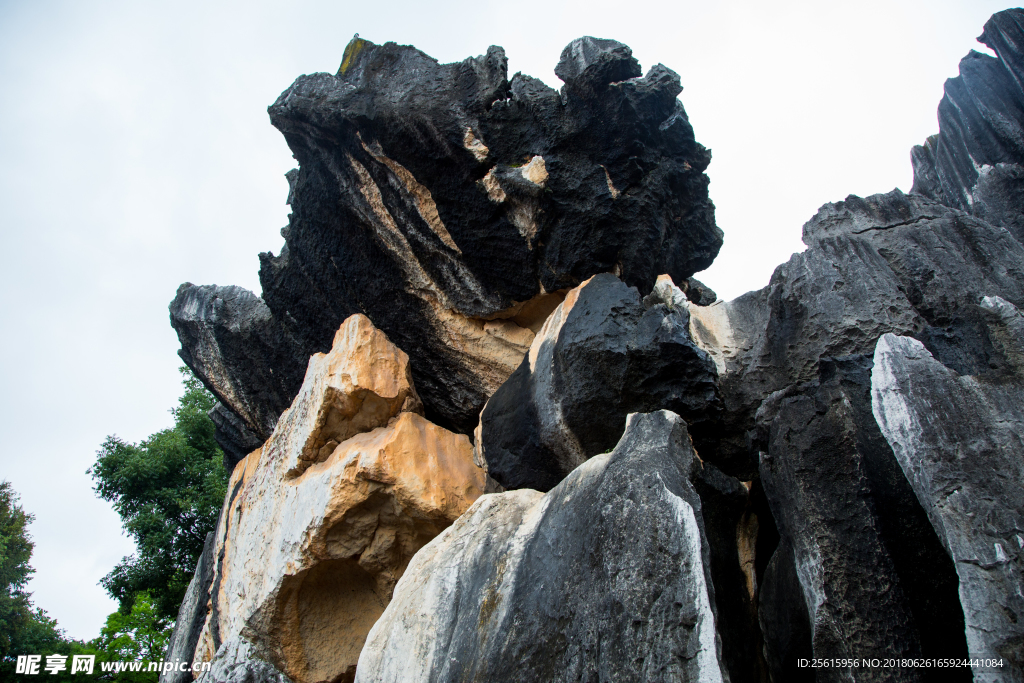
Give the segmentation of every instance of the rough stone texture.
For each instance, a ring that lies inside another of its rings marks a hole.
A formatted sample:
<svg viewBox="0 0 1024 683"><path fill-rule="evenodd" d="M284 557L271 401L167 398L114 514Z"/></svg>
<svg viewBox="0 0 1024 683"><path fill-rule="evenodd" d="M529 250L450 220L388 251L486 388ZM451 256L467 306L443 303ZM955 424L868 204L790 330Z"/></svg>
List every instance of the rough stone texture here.
<svg viewBox="0 0 1024 683"><path fill-rule="evenodd" d="M260 305L245 303L255 321L224 325L221 312L175 300L175 320L186 361L257 436L264 439L297 390L307 356L326 349L341 320L362 312L412 357L415 380L431 420L467 434L475 427L482 405L519 364L540 324L566 291L597 272L616 272L627 284L649 290L658 274L669 273L678 283L711 264L723 241L707 191L710 153L696 142L681 102L679 76L659 63L643 76L628 47L614 41L583 38L568 45L556 70L566 82L561 93L521 73L508 80L503 49L492 46L484 56L444 65L410 46L378 45L356 38L347 46L339 73L301 76L269 109L272 123L282 131L300 166L289 174L291 213L281 254L261 254L261 283L271 319ZM239 340L251 377L239 376L230 335L244 335L250 326L259 328L260 345Z"/></svg>
<svg viewBox="0 0 1024 683"><path fill-rule="evenodd" d="M247 456L233 471L217 531L210 611L199 640L193 661L211 661L227 643L242 641L255 658L269 662L297 683L351 679L363 639L388 602L395 584L413 554L466 510L485 488L485 473L473 464L469 438L441 429L411 410L419 409L406 357L360 314L341 325L331 353L313 355L300 392L263 447ZM225 662L240 666L238 656L227 653Z"/></svg>
<svg viewBox="0 0 1024 683"><path fill-rule="evenodd" d="M236 638L224 643L210 663L210 670L197 678L198 683L293 683L293 681L271 664L257 656L251 645L243 639ZM190 673L188 680L192 680Z"/></svg>
<svg viewBox="0 0 1024 683"><path fill-rule="evenodd" d="M303 353L296 339L275 319L263 301L251 292L239 287L197 286L187 283L180 286L170 306L170 319L181 344L179 355L221 403L210 412L217 428L216 437L225 452L227 465L231 466L270 437L281 413L288 407L301 386L309 354Z"/></svg>
<svg viewBox="0 0 1024 683"><path fill-rule="evenodd" d="M946 81L944 96L938 108L939 133L913 149L914 182L913 191L971 213L993 224L1006 227L1020 240L1024 241L1024 95L1024 9L1009 9L991 16L978 40L994 50L996 57L972 51L960 62L959 76Z"/></svg>
<svg viewBox="0 0 1024 683"><path fill-rule="evenodd" d="M194 574L178 612L173 633L164 656L164 662L184 662L191 663L208 613L210 592L213 579L214 555L214 533L210 532L207 537ZM190 683L194 679L190 671L167 671L160 674L159 683Z"/></svg>
<svg viewBox="0 0 1024 683"><path fill-rule="evenodd" d="M643 302L638 292L610 274L599 274L572 290L546 321L520 366L485 405L476 434L477 464L486 465L490 476L506 488L549 490L586 459L610 450L621 437L628 414L665 408L683 415L695 436L717 415L716 370L712 359L689 339L686 298L666 277Z"/></svg>
<svg viewBox="0 0 1024 683"><path fill-rule="evenodd" d="M1024 322L1018 309L1002 299L990 298L985 302L1011 351L1003 372L963 376L937 360L919 340L885 334L877 344L872 375L872 404L875 416L898 461L955 565L959 578L959 594L964 610L968 648L973 656L1001 656L1006 666L983 680L1024 681L1024 572L1024 362Z"/></svg>
<svg viewBox="0 0 1024 683"><path fill-rule="evenodd" d="M995 354L979 301L986 294L997 294L1018 305L1024 304L1024 248L1005 230L924 197L896 191L864 198L849 196L845 201L824 205L804 227L803 239L808 248L777 268L767 288L706 307L690 306L691 337L711 355L718 367L725 410L721 444L701 447L701 456L719 464L727 473L745 480L756 476L756 450L750 443L757 407L770 393L817 378L820 358L872 354L877 338L890 332L919 338L944 362L958 371L972 373L988 368Z"/></svg>
<svg viewBox="0 0 1024 683"><path fill-rule="evenodd" d="M397 587L394 600L372 630L361 655L355 680L363 682L472 681L723 681L715 623L714 596L700 500L689 480L699 463L690 447L684 421L670 412L631 415L625 433L613 452L590 459L546 495L529 489L483 496L463 517L417 554Z"/></svg>
<svg viewBox="0 0 1024 683"><path fill-rule="evenodd" d="M772 587L762 606L765 642L773 680L794 680L801 676L794 659L810 652L817 658L967 657L955 570L873 420L870 401L870 357L855 356L821 361L817 380L776 392L763 402L757 416L761 480L782 540L765 582ZM971 680L968 670L932 672L910 668L886 669L844 666L819 675L819 680L889 681Z"/></svg>
<svg viewBox="0 0 1024 683"><path fill-rule="evenodd" d="M760 479L781 538L769 562L754 574L763 590L757 599L767 668L775 681L801 680L795 661L810 654L820 657L900 652L939 657L967 651L962 629L967 605L956 596L956 571L926 515L901 473L870 412L867 375L876 340L889 331L918 338L945 366L965 375L1002 376L1007 363L1005 334L990 324L991 313L979 303L986 294L997 294L1015 305L1024 304L1024 250L1008 231L922 196L895 192L825 205L803 229L808 249L777 269L768 287L732 301L689 307L691 337L717 364L724 407L720 440L708 439L698 446L701 457L740 479ZM880 671L818 672L824 678L871 680ZM917 671L922 680L945 680L965 672ZM910 670L894 675L914 680Z"/></svg>

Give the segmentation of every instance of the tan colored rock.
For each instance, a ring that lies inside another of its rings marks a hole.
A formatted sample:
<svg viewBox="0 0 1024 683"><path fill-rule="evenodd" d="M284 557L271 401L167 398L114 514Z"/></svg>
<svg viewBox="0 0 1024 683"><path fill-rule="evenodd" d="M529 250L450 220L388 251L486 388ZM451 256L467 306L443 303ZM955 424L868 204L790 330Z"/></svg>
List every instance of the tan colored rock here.
<svg viewBox="0 0 1024 683"><path fill-rule="evenodd" d="M290 410L281 416L275 435L279 432L289 432L288 454L298 456L290 459L290 476L299 474L312 463L326 460L338 444L356 434L386 425L390 418L402 411L422 412L422 406L414 388L407 355L388 341L386 335L375 328L366 316L357 314L346 319L336 334L331 353L316 354L311 358L303 385ZM315 418L308 413L316 409Z"/></svg>
<svg viewBox="0 0 1024 683"><path fill-rule="evenodd" d="M270 662L297 683L351 680L365 637L390 600L395 585L415 552L447 527L482 494L486 474L473 463L469 439L434 425L416 413L421 408L409 375L408 358L361 314L343 322L330 353L312 356L301 391L263 447L247 456L233 472L217 532L211 609L196 652L196 661L210 660L221 646L244 641L254 656Z"/></svg>

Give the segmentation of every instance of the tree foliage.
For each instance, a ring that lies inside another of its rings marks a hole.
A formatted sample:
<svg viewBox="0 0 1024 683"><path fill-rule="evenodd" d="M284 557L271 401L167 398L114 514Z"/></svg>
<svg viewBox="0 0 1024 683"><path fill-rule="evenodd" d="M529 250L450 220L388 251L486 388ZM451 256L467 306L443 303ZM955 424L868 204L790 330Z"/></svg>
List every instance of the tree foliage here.
<svg viewBox="0 0 1024 683"><path fill-rule="evenodd" d="M162 660L174 627L160 616L156 604L148 592L143 592L136 595L130 612L126 615L118 611L109 615L99 637L90 642L87 647L90 652L96 654L96 671L101 670L102 662L131 661L158 662ZM100 675L100 680L111 681L118 683L157 683L158 673L145 671L122 671L115 674Z"/></svg>
<svg viewBox="0 0 1024 683"><path fill-rule="evenodd" d="M6 657L15 643L17 636L33 619L29 597L24 588L33 571L29 563L33 547L27 528L33 516L26 513L18 503L18 497L8 481L0 482L0 658Z"/></svg>
<svg viewBox="0 0 1024 683"><path fill-rule="evenodd" d="M227 475L222 464L223 455L214 438L214 426L207 413L216 400L186 368L181 368L185 390L177 408L171 410L175 423L174 427L155 433L136 445L109 435L98 452L96 462L88 471L94 479L96 494L111 503L120 516L125 530L136 542L137 554L125 558L100 582L119 602L121 615L131 615L136 595L146 592L160 618L174 619L203 548L206 534L214 529L226 490Z"/></svg>
<svg viewBox="0 0 1024 683"><path fill-rule="evenodd" d="M0 482L0 680L13 680L16 660L19 655L36 654L44 656L51 654L70 655L73 651L80 652L83 644L66 638L54 619L50 618L42 609L34 608L25 587L34 570L29 563L34 546L28 533L28 525L33 519L33 515L26 513L18 503L18 497L8 482ZM60 681L65 679L59 675L51 680Z"/></svg>

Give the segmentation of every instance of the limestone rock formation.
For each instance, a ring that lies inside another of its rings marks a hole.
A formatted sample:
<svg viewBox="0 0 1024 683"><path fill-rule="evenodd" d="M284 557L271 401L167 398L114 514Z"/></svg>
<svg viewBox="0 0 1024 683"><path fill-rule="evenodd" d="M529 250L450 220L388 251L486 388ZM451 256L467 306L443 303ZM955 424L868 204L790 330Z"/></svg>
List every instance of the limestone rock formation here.
<svg viewBox="0 0 1024 683"><path fill-rule="evenodd" d="M666 277L642 303L638 292L610 274L600 274L572 290L550 316L519 367L486 404L475 436L478 463L487 467L490 476L506 488L533 488L547 492L586 459L611 449L622 434L627 414L666 408L682 415L695 433L715 419L719 405L714 362L689 337L686 298Z"/></svg>
<svg viewBox="0 0 1024 683"><path fill-rule="evenodd" d="M799 679L798 657L840 658L967 658L963 618L957 594L956 571L872 418L870 396L871 357L853 356L821 360L818 379L771 394L759 407L757 445L761 452L760 477L782 540L762 581L772 589L761 597L760 608L769 670L777 681ZM913 668L896 671L851 673L856 680L918 681L923 676ZM969 671L942 672L946 680L970 680Z"/></svg>
<svg viewBox="0 0 1024 683"><path fill-rule="evenodd" d="M803 238L808 248L777 268L767 287L729 302L690 308L692 337L716 359L725 409L721 443L717 453L702 449L702 457L712 459L731 474L747 480L756 475L756 450L750 447L756 409L770 393L816 379L821 358L872 354L876 340L887 332L920 338L939 358L959 372L972 373L988 367L994 352L979 302L984 295L997 294L1017 304L1024 303L1024 247L1005 230L924 197L895 191L866 198L850 196L845 201L824 205L804 227Z"/></svg>
<svg viewBox="0 0 1024 683"><path fill-rule="evenodd" d="M485 488L485 473L473 464L469 439L435 426L416 413L421 408L411 380L407 357L362 315L354 315L338 330L332 352L313 356L298 395L262 448L248 455L233 472L216 535L209 612L195 650L195 662L218 658L224 671L265 666L259 663L245 664L246 657L269 663L297 683L351 679L363 639L390 599L395 584L414 553L464 512Z"/></svg>
<svg viewBox="0 0 1024 683"><path fill-rule="evenodd" d="M1002 681L1024 681L1024 511L1024 333L1024 318L1014 305L993 297L984 303L993 311L993 327L1001 331L1008 353L1006 370L999 374L962 375L939 362L919 340L887 334L877 342L871 383L873 412L903 471L954 562L959 579L959 593L966 622L967 647L974 656L1003 658Z"/></svg>
<svg viewBox="0 0 1024 683"><path fill-rule="evenodd" d="M599 272L615 272L628 284L648 291L659 274L668 273L679 283L711 263L723 242L707 192L710 153L696 142L681 102L679 76L659 63L644 76L628 47L614 41L583 38L568 45L555 72L566 82L561 93L521 73L508 80L504 52L498 47L459 63L442 64L410 46L378 45L356 38L347 46L339 73L301 76L268 110L300 164L289 174L291 215L280 255L261 254L262 302L216 308L205 300L230 298L218 291L181 291L171 310L186 361L250 431L264 440L301 383L301 369L310 354L327 350L340 321L362 312L413 358L413 373L430 419L467 434L475 427L482 405L519 364L540 325L568 289ZM224 442L253 443L227 415L217 414ZM243 349L251 375L238 371L238 347Z"/></svg>
<svg viewBox="0 0 1024 683"><path fill-rule="evenodd" d="M991 16L978 40L993 50L995 57L972 50L960 63L958 77L947 80L938 111L940 132L912 150L914 173L914 191L1009 229L1019 241L1024 239L1024 88L1024 9L1010 9Z"/></svg>
<svg viewBox="0 0 1024 683"><path fill-rule="evenodd" d="M1024 467L1024 9L995 14L981 38L998 56L968 55L940 105L940 133L914 152L915 189L825 204L803 228L805 250L777 268L767 287L725 303L691 275L713 260L720 243L704 174L710 156L692 137L673 72L657 64L644 77L626 45L587 37L568 45L555 71L565 84L560 93L521 73L508 80L502 49L445 66L410 47L350 42L338 74L302 76L269 110L301 165L288 174L292 212L281 255L260 257L264 300L236 288L182 286L170 312L187 361L221 400L212 415L232 460L262 443L236 467L215 538L192 583L168 657L213 661L207 682L604 680L859 681L1024 681ZM801 658L953 658L1001 656L1000 670L856 666L813 669L797 665Z"/></svg>
<svg viewBox="0 0 1024 683"><path fill-rule="evenodd" d="M197 679L199 683L295 683L268 662L258 657L250 643L242 638L234 638L223 645L212 659L210 670Z"/></svg>
<svg viewBox="0 0 1024 683"><path fill-rule="evenodd" d="M529 489L483 496L462 518L417 554L395 590L395 598L371 632L359 661L356 680L365 683L410 683L432 681L715 681L723 681L707 540L699 498L689 480L700 466L689 444L684 421L670 412L631 415L625 433L613 452L590 459L546 495Z"/></svg>
<svg viewBox="0 0 1024 683"><path fill-rule="evenodd" d="M731 301L690 308L690 336L707 350L718 366L724 410L719 442L707 441L699 454L738 478L759 480L778 530L778 545L757 571L758 607L767 669L773 680L800 680L795 661L801 657L843 657L870 652L932 657L969 652L962 625L969 606L955 593L957 568L942 544L943 532L924 514L929 504L910 488L871 414L868 379L876 340L886 332L916 337L955 373L997 377L1008 362L981 299L993 293L1017 304L1024 302L1024 248L1008 231L919 195L897 192L825 205L803 229L808 249L777 269L768 287ZM896 674L896 680L941 680L929 673L909 669L898 674L849 669L830 673L865 681ZM992 503L1005 514L1015 508L1011 497Z"/></svg>

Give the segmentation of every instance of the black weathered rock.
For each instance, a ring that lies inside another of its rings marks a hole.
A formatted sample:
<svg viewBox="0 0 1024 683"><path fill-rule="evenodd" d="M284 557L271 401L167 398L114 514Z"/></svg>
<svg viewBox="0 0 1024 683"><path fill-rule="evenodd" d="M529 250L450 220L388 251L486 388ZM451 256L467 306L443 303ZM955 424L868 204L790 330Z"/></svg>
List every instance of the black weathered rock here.
<svg viewBox="0 0 1024 683"><path fill-rule="evenodd" d="M169 306L171 322L182 346L178 354L220 402L210 413L217 428L216 436L225 453L225 463L232 466L270 436L279 416L290 404L302 383L308 359L291 333L273 317L263 301L251 292L240 287L196 286L185 282Z"/></svg>
<svg viewBox="0 0 1024 683"><path fill-rule="evenodd" d="M811 651L816 658L915 658L966 657L968 653L954 567L872 417L870 399L870 356L822 360L818 379L772 394L759 409L757 445L761 451L760 476L783 542L776 551L771 598L761 605L764 624L780 624L778 633L771 625L764 632L774 680L787 680L800 674L793 667L793 653ZM896 671L851 666L832 673L836 680L971 680L967 670L934 673L907 667ZM793 613L796 604L807 611L802 617ZM796 567L796 584L788 573L789 566ZM793 640L803 632L806 623L806 642Z"/></svg>
<svg viewBox="0 0 1024 683"><path fill-rule="evenodd" d="M943 545L945 532L925 515L929 499L910 487L869 410L868 376L877 338L891 332L919 339L951 372L979 377L982 382L1003 382L1014 355L1004 333L994 327L982 297L995 293L1018 304L1024 300L1024 247L1007 231L928 198L896 192L825 205L803 229L808 249L777 269L766 289L707 307L690 307L692 337L716 359L724 407L721 440L700 447L701 455L742 479L759 478L782 539L764 576L758 607L767 666L774 680L800 680L795 661L809 653L819 657L863 656L867 653L938 657L974 652L974 645L964 639L964 623L970 630L972 606L957 589L956 568ZM863 670L820 674L864 680L896 675L908 680L947 680L951 672L905 671L898 673ZM1016 504L1010 495L991 501L992 514L1007 516ZM1004 591L989 590L988 600L1011 600Z"/></svg>
<svg viewBox="0 0 1024 683"><path fill-rule="evenodd" d="M638 292L610 274L600 274L570 292L535 339L527 357L504 385L491 397L481 415L476 444L491 477L507 489L528 488L548 491L586 459L610 450L620 438L629 413L663 408L682 414L696 434L718 415L715 363L689 337L687 309L681 291L664 281L642 302Z"/></svg>
<svg viewBox="0 0 1024 683"><path fill-rule="evenodd" d="M682 420L666 411L630 416L625 434L613 452L588 460L546 495L526 489L484 496L453 525L417 554L396 587L393 600L370 633L358 663L356 682L399 683L462 681L723 681L709 554L701 501L689 480L699 468Z"/></svg>
<svg viewBox="0 0 1024 683"><path fill-rule="evenodd" d="M192 579L188 587L174 624L174 628L164 656L164 662L184 663L191 666L209 608L210 591L213 579L214 549L215 541L213 532L209 532ZM159 683L192 683L193 679L192 673L189 669L184 671L161 671Z"/></svg>
<svg viewBox="0 0 1024 683"><path fill-rule="evenodd" d="M518 74L508 81L504 51L494 46L484 56L445 66L411 47L352 40L338 74L301 76L270 109L272 123L282 131L301 167L290 176L292 213L281 256L261 255L261 281L268 306L310 353L324 349L343 318L362 311L411 357L415 381L431 419L464 431L472 430L484 401L508 375L494 383L447 338L453 320L483 320L542 293L573 287L596 272L615 271L627 284L649 290L658 274L670 273L678 282L711 263L721 244L704 173L711 155L696 142L678 96L679 76L658 64L643 77L627 46L585 37L568 46L557 71L567 82L561 94L532 78Z"/></svg>
<svg viewBox="0 0 1024 683"><path fill-rule="evenodd" d="M996 57L972 51L960 62L959 76L948 80L938 110L940 133L911 151L915 177L913 191L971 213L995 225L1006 227L1020 240L1024 241L1024 90L1024 9L1010 9L991 16L978 40L996 52Z"/></svg>

